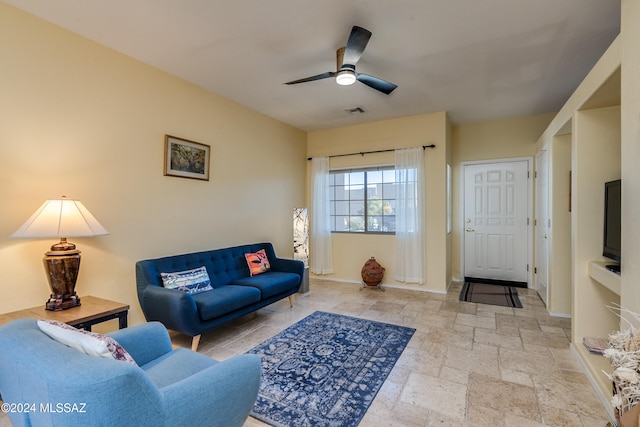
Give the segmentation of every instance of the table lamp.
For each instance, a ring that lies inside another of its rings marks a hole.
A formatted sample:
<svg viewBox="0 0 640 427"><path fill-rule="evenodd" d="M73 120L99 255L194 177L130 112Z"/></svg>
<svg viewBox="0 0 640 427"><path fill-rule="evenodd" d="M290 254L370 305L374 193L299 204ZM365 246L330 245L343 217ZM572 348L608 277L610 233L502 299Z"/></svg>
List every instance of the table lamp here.
<svg viewBox="0 0 640 427"><path fill-rule="evenodd" d="M60 238L60 242L53 245L49 251L45 253L43 260L47 277L52 293L44 308L48 310L58 311L80 305L80 298L76 295L75 287L80 265L80 252L73 243L67 242L68 237L89 237L110 234L85 207L79 200L67 199L64 195L59 199L48 200L10 237L17 238Z"/></svg>

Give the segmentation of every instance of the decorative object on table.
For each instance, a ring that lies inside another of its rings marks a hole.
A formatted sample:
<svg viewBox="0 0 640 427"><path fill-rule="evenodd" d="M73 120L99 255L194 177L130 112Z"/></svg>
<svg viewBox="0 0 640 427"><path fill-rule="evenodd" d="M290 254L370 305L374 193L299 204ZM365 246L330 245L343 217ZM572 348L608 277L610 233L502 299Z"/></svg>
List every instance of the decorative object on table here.
<svg viewBox="0 0 640 427"><path fill-rule="evenodd" d="M304 293L308 292L309 288L309 229L308 212L307 208L293 208L293 241L294 259L302 261L305 267L303 280L299 292Z"/></svg>
<svg viewBox="0 0 640 427"><path fill-rule="evenodd" d="M613 384L613 392L612 405L614 406L617 425L621 427L637 426L640 413L640 333L622 314L626 314L640 323L640 315L617 305L609 305L608 309L617 312L621 319L629 325L628 329L615 332L609 335L609 343L610 347L604 350L604 356L610 360L613 368L612 373L607 375Z"/></svg>
<svg viewBox="0 0 640 427"><path fill-rule="evenodd" d="M204 180L209 181L210 146L165 134L164 174L164 175Z"/></svg>
<svg viewBox="0 0 640 427"><path fill-rule="evenodd" d="M249 351L260 356L262 360L262 381L252 416L273 426L357 426L416 330L396 325L318 311L310 315Z"/></svg>
<svg viewBox="0 0 640 427"><path fill-rule="evenodd" d="M76 249L76 245L67 241L68 237L90 237L110 234L85 207L80 201L67 198L63 195L62 198L48 200L10 237L17 238L60 238L60 242L52 246L43 259L46 273L52 293L45 306L47 310L61 310L80 305L80 300L75 291L76 282L80 266L80 251Z"/></svg>
<svg viewBox="0 0 640 427"><path fill-rule="evenodd" d="M361 276L363 281L363 286L360 290L366 286L372 287L376 287L383 291L385 290L381 285L385 270L375 259L376 258L372 256L369 260L367 260L362 268L361 272Z"/></svg>
<svg viewBox="0 0 640 427"><path fill-rule="evenodd" d="M496 284L480 283L465 281L460 293L459 300L465 302L471 302L517 308L524 308L519 298L518 293L516 288L511 286L504 286Z"/></svg>

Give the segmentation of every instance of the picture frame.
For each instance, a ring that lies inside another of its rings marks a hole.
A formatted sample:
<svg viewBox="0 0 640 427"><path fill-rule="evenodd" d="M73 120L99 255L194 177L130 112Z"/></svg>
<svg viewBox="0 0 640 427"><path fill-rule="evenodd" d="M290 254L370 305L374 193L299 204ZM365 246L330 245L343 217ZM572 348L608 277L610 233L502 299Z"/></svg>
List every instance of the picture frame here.
<svg viewBox="0 0 640 427"><path fill-rule="evenodd" d="M209 181L210 172L210 146L208 145L169 135L165 135L164 154L164 175Z"/></svg>

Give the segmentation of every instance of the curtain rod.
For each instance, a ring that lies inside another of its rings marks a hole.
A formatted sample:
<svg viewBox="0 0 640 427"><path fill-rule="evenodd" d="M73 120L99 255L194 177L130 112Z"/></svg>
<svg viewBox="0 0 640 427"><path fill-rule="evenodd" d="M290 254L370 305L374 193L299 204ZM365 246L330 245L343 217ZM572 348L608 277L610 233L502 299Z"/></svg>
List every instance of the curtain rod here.
<svg viewBox="0 0 640 427"><path fill-rule="evenodd" d="M386 150L382 150L370 151L353 153L343 154L326 156L330 158L335 157L351 156L356 155L361 155L377 153L388 152L394 151L397 149L384 149ZM427 148L434 148L436 147L435 143L430 145L426 145L422 146L423 150ZM310 157L306 160L312 160L312 157Z"/></svg>

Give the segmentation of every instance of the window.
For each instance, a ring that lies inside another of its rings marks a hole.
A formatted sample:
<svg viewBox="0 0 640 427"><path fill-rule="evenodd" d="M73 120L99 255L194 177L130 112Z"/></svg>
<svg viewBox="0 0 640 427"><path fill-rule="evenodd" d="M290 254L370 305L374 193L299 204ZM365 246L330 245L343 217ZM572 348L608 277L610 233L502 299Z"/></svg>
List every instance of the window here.
<svg viewBox="0 0 640 427"><path fill-rule="evenodd" d="M395 169L391 167L375 168L331 171L330 176L330 206L331 228L332 232L373 233L395 233Z"/></svg>

